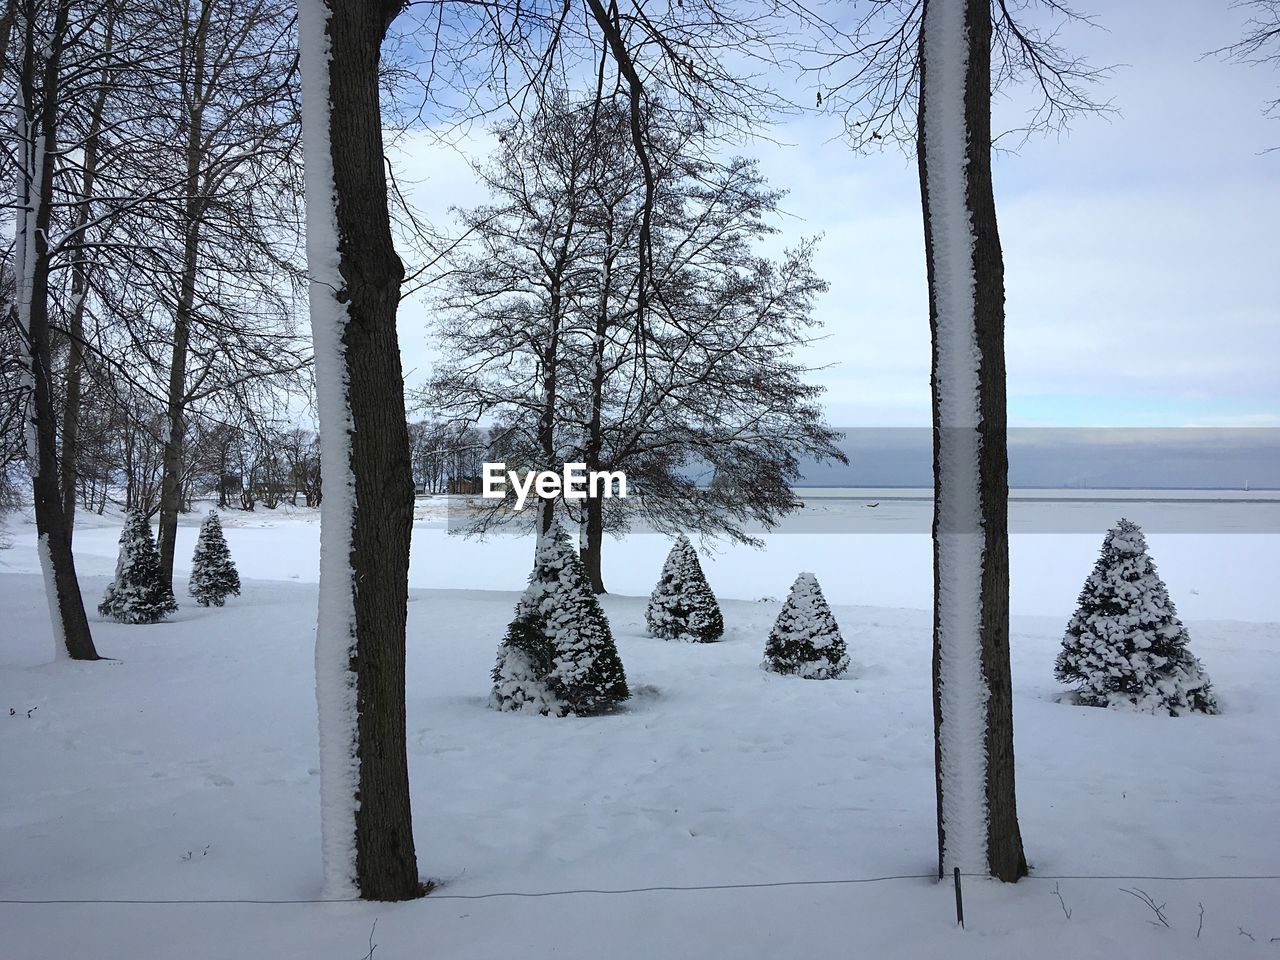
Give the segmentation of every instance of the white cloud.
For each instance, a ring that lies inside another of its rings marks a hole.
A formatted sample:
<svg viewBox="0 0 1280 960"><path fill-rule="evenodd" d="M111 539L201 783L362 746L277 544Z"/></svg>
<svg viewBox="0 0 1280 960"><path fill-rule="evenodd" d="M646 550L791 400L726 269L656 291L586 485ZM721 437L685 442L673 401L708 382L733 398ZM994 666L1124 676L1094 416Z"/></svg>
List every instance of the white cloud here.
<svg viewBox="0 0 1280 960"><path fill-rule="evenodd" d="M1204 50L1230 42L1239 32L1239 11L1227 14L1227 6L1129 4L1099 11L1107 31L1073 30L1066 40L1095 63L1128 63L1098 90L1124 111L1110 121L1084 119L1066 139L1033 141L1019 155L998 157L995 176L1008 290L1007 334L1011 412L1025 423L1079 422L1086 415L1111 425L1147 422L1161 407L1177 407L1179 421L1271 423L1280 415L1273 360L1280 352L1275 225L1280 222L1280 153L1259 154L1280 141L1280 123L1263 120L1260 109L1280 78L1264 70L1197 58ZM929 342L919 198L914 161L895 153L856 157L839 140L835 118L809 116L774 132L793 146L752 146L773 186L789 190L779 247L807 234L823 233L817 267L832 287L818 308L828 336L806 359L833 366L817 376L828 388L829 417L836 424L892 425L929 422ZM431 218L444 223L449 204L470 205L484 200L464 158L421 135L407 141L397 162L416 183L412 196ZM401 327L406 369L424 370L431 354L421 305L406 304ZM482 155L489 145L474 131L466 148ZM1017 105L1001 105L1002 118Z"/></svg>

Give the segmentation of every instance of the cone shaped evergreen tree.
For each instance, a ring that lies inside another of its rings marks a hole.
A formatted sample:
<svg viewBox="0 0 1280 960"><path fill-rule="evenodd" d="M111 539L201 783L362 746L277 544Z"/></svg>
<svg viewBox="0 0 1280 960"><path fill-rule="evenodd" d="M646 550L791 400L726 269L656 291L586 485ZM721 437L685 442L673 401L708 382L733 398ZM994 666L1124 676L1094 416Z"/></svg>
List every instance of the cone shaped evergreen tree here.
<svg viewBox="0 0 1280 960"><path fill-rule="evenodd" d="M211 510L201 526L193 557L192 571L189 583L189 592L201 606L223 606L227 597L232 595L239 596L241 591L240 579L230 554L216 511Z"/></svg>
<svg viewBox="0 0 1280 960"><path fill-rule="evenodd" d="M1145 538L1137 525L1123 518L1105 537L1100 556L1080 595L1077 610L1068 625L1054 673L1059 681L1077 683L1079 704L1124 709L1156 714L1217 713L1217 704L1207 675L1188 647L1189 637L1147 551Z"/></svg>
<svg viewBox="0 0 1280 960"><path fill-rule="evenodd" d="M141 624L156 623L177 609L177 603L170 588L162 580L160 555L146 515L142 510L133 510L128 514L119 539L119 552L115 576L98 608L99 613L122 623Z"/></svg>
<svg viewBox="0 0 1280 960"><path fill-rule="evenodd" d="M659 580L652 593L646 609L646 622L650 635L664 639L694 642L712 642L720 639L724 631L723 618L717 601L705 577L695 549L684 535L679 535L663 566Z"/></svg>
<svg viewBox="0 0 1280 960"><path fill-rule="evenodd" d="M764 668L773 672L796 675L809 679L829 679L841 676L849 666L846 647L837 623L813 573L800 573L794 583L766 642Z"/></svg>
<svg viewBox="0 0 1280 960"><path fill-rule="evenodd" d="M557 524L540 539L529 584L516 607L515 615L499 648L497 661L492 672L494 684L489 704L495 709L556 715L592 715L604 712L630 697L623 667L612 636L610 626L589 582L583 564L562 528Z"/></svg>

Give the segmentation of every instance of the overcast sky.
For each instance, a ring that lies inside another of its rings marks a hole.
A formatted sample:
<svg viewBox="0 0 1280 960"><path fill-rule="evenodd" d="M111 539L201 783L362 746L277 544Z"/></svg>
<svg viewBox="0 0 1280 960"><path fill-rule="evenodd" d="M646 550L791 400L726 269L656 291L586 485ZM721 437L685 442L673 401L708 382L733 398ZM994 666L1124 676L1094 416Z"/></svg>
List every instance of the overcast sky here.
<svg viewBox="0 0 1280 960"><path fill-rule="evenodd" d="M1280 240L1280 150L1280 122L1262 117L1264 102L1275 97L1280 73L1200 56L1239 37L1244 14L1225 1L1095 3L1091 5L1103 30L1075 30L1069 46L1096 65L1122 64L1098 92L1120 110L1112 119L1083 119L1062 139L1037 140L995 162L995 188L1006 267L1010 423L1027 426L1280 426ZM840 141L838 120L816 115L792 121L772 133L789 146L751 145L772 185L788 190L782 240L823 233L816 266L832 287L817 308L828 338L813 354L814 362L833 364L813 376L827 388L828 421L835 426L926 425L929 421L929 346L922 232L915 161L896 153L857 157ZM481 202L463 159L438 147L421 143L402 164L417 206L444 223L448 205ZM402 349L411 384L421 380L433 357L421 304L409 303L401 314ZM1017 124L1008 104L997 107L996 128Z"/></svg>

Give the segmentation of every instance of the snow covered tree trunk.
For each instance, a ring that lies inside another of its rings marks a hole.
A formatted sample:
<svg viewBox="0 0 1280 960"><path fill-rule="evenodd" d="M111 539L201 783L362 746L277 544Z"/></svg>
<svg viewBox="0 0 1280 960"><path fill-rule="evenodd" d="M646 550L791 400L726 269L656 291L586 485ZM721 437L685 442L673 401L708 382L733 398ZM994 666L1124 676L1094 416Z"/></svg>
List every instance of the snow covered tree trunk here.
<svg viewBox="0 0 1280 960"><path fill-rule="evenodd" d="M1015 881L1027 871L1016 814L1008 630L1007 464L1006 443L1003 264L995 210L990 161L990 11L988 0L925 0L922 31L919 159L930 295L935 490L934 543L935 601L933 673L940 876L954 869Z"/></svg>
<svg viewBox="0 0 1280 960"><path fill-rule="evenodd" d="M307 243L323 480L320 602L316 654L321 761L322 833L327 896L399 901L421 895L412 830L405 741L405 634L409 545L414 495L395 321L403 269L392 243L386 196L378 80L381 41L400 6L395 0L299 0L307 203Z"/></svg>
<svg viewBox="0 0 1280 960"><path fill-rule="evenodd" d="M50 37L39 36L29 7L21 25L24 31L20 85L23 137L18 147L19 156L17 193L20 200L15 247L15 273L18 283L18 318L28 350L27 365L32 400L27 424L28 446L34 468L33 494L40 555L57 655L82 660L99 660L92 639L77 578L59 485L55 411L52 396L51 350L48 308L50 261L49 237L55 165L60 59L67 31L69 0L57 0Z"/></svg>

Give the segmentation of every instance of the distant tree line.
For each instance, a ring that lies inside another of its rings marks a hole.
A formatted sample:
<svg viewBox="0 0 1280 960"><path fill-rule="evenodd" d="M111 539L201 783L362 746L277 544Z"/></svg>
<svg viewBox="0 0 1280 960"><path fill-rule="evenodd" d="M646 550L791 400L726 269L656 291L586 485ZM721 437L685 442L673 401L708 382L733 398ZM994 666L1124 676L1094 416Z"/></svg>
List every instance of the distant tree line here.
<svg viewBox="0 0 1280 960"><path fill-rule="evenodd" d="M441 494L459 491L460 487L467 486L480 477L483 463L492 458L493 441L497 431L486 431L473 426L436 419L409 422L408 429L413 479L418 493Z"/></svg>
<svg viewBox="0 0 1280 960"><path fill-rule="evenodd" d="M312 507L319 506L322 496L317 435L310 429L242 421L238 423L198 421L189 425L183 437L184 452L178 473L179 513L190 513L197 498L215 497L219 509L254 510L259 504L272 510L282 503ZM102 514L106 509L139 510L152 517L160 511L167 421L162 410L111 403L90 410L82 422L84 432L77 451L73 490L77 509ZM15 495L22 483L21 457L15 457L6 476Z"/></svg>

